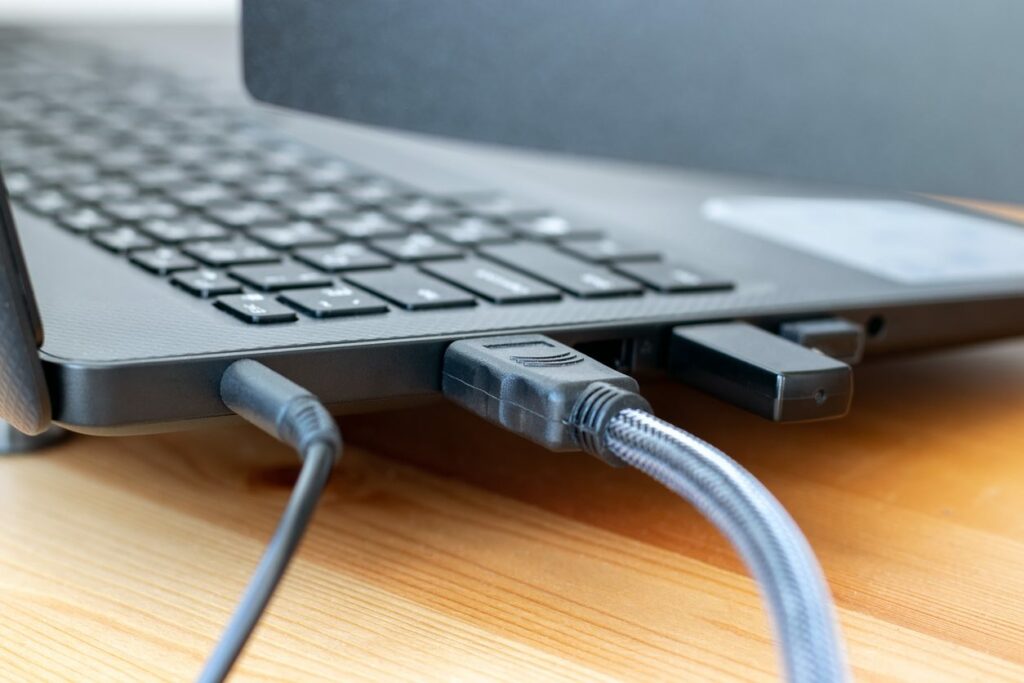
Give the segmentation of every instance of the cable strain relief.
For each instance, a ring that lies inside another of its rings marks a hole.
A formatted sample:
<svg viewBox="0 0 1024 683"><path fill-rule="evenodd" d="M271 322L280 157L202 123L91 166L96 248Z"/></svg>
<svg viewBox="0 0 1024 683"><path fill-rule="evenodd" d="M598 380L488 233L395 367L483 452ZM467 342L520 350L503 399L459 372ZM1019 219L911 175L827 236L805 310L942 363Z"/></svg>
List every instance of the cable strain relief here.
<svg viewBox="0 0 1024 683"><path fill-rule="evenodd" d="M290 400L280 414L278 422L278 433L283 441L293 446L302 458L316 442L322 442L332 449L334 459L337 460L342 444L340 432L333 417L319 401L311 395L303 395Z"/></svg>
<svg viewBox="0 0 1024 683"><path fill-rule="evenodd" d="M580 448L614 466L625 466L623 462L607 448L607 424L624 409L636 409L652 413L651 405L641 396L632 390L622 388L606 382L598 381L587 386L579 396L570 414L569 420L575 431L575 438Z"/></svg>

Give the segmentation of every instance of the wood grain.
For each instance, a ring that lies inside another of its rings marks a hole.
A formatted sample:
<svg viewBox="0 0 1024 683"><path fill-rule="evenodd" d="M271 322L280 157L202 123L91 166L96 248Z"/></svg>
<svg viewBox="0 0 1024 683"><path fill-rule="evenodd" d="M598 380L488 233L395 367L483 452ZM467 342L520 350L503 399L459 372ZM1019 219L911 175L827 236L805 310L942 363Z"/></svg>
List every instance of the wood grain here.
<svg viewBox="0 0 1024 683"><path fill-rule="evenodd" d="M344 420L349 446L294 567L237 670L237 680L773 680L777 673L773 647L756 589L725 542L687 506L635 472L613 469L580 454L548 454L446 405ZM644 387L659 413L725 448L767 483L803 527L818 553L836 597L852 663L859 680L946 681L1024 680L1024 343L1012 342L918 358L872 362L859 369L855 411L843 421L797 426L772 425L677 386L653 382ZM194 676L226 619L275 522L297 470L293 454L251 428L236 428L144 438L104 439L77 437L41 455L0 460L0 678L7 680L184 680ZM1003 216L1021 218L1020 209L999 207Z"/></svg>
<svg viewBox="0 0 1024 683"><path fill-rule="evenodd" d="M773 680L777 667L765 617L754 586L726 544L692 510L635 472L614 469L579 454L547 454L443 404L421 409L347 419L342 423L350 444L300 556L238 669L238 680ZM921 358L884 360L860 367L855 410L843 421L797 426L772 425L681 388L655 382L645 388L662 415L723 446L769 485L806 531L832 582L856 675L862 680L1024 680L1024 344L1015 342ZM45 454L0 460L0 676L6 679L179 680L192 678L221 627L271 531L296 472L293 455L251 428L239 427L145 438L75 438Z"/></svg>

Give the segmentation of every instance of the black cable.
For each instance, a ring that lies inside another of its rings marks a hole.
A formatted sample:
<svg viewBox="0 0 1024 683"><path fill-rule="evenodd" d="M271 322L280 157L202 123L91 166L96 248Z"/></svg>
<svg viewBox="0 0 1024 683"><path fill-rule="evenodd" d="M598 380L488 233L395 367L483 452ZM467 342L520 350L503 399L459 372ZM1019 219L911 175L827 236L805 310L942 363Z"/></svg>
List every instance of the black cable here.
<svg viewBox="0 0 1024 683"><path fill-rule="evenodd" d="M838 683L849 678L846 660L830 594L819 565L805 537L783 507L757 479L717 448L651 415L650 405L639 395L636 381L554 340L537 334L458 341L447 348L441 385L445 394L463 407L553 450L581 449L611 463L636 467L689 501L728 538L756 578L769 607L786 678L793 683Z"/></svg>
<svg viewBox="0 0 1024 683"><path fill-rule="evenodd" d="M226 678L259 621L301 540L341 450L340 435L332 417L323 405L310 393L255 361L238 361L226 371L221 382L221 398L230 409L295 448L303 459L301 471L278 525L228 625L197 680L201 683L219 683Z"/></svg>

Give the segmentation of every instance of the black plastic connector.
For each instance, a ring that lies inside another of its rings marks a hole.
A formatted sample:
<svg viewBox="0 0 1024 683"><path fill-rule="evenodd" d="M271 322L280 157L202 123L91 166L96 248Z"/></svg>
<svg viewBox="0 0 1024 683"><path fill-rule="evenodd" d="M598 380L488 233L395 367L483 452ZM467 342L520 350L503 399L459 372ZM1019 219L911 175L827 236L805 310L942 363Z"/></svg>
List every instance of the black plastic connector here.
<svg viewBox="0 0 1024 683"><path fill-rule="evenodd" d="M604 365L570 347L542 335L533 334L462 340L451 344L445 354L441 388L445 395L468 410L551 450L560 451L581 449L614 463L616 459L607 452L596 435L602 434L607 421L623 409L632 408L650 411L650 406L637 392L639 387L635 380Z"/></svg>
<svg viewBox="0 0 1024 683"><path fill-rule="evenodd" d="M832 317L784 322L779 327L779 335L802 346L812 349L844 363L854 365L860 362L864 353L866 335L864 325L841 318Z"/></svg>
<svg viewBox="0 0 1024 683"><path fill-rule="evenodd" d="M818 420L841 417L849 411L853 390L852 370L849 365L744 322L726 322L677 326L673 329L669 355L669 372L674 378L768 419L781 422Z"/></svg>

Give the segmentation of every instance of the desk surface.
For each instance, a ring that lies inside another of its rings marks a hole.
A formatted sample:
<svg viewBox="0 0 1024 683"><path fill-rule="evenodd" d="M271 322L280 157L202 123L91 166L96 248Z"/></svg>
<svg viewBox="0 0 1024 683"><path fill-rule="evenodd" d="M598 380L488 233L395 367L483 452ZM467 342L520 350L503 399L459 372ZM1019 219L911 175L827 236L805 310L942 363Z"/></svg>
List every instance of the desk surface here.
<svg viewBox="0 0 1024 683"><path fill-rule="evenodd" d="M347 419L342 424L351 444L299 556L239 668L239 679L720 679L772 680L776 663L759 597L729 547L694 511L642 476L575 454L547 454L443 404L415 410ZM856 408L845 421L795 426L772 425L676 386L654 383L649 392L659 413L720 445L766 482L806 531L832 583L854 668L861 680L1024 680L1024 342L1013 342L928 357L883 360L859 368ZM0 461L0 678L190 679L218 634L275 523L297 469L292 454L252 428L243 427L145 438L75 438L43 454Z"/></svg>

